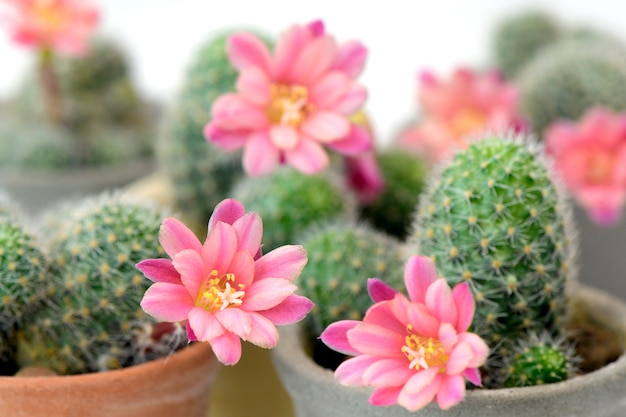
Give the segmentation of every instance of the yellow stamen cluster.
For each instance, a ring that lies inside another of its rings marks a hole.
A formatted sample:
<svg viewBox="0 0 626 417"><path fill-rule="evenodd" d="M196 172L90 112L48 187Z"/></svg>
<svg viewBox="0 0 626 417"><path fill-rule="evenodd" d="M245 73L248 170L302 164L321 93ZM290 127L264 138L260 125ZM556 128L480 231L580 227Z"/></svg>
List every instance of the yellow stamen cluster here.
<svg viewBox="0 0 626 417"><path fill-rule="evenodd" d="M212 270L199 292L196 301L196 305L204 309L209 312L213 312L233 306L238 306L242 304L242 299L245 293L243 284L239 284L237 289L232 286L235 281L235 276L231 273L227 273L221 276L217 270Z"/></svg>
<svg viewBox="0 0 626 417"><path fill-rule="evenodd" d="M309 90L304 86L294 85L290 86L282 84L271 84L270 89L271 100L266 110L267 116L271 124L275 125L280 124L294 127L298 127L314 109L313 104L308 101Z"/></svg>
<svg viewBox="0 0 626 417"><path fill-rule="evenodd" d="M441 366L440 372L445 372L445 366L448 361L448 356L439 340L431 337L421 336L414 331L413 327L410 323L407 327L407 334L405 338L405 345L401 347L402 352L409 361L409 369L421 370L422 369L427 369L433 366Z"/></svg>

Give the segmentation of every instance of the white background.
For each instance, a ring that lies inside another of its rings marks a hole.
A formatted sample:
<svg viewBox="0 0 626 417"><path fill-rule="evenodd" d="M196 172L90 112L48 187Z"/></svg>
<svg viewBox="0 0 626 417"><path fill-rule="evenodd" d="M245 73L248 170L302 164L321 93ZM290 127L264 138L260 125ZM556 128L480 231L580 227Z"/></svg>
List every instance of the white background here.
<svg viewBox="0 0 626 417"><path fill-rule="evenodd" d="M369 49L368 63L360 81L369 88L370 95L366 108L371 117L379 140L384 142L417 110L415 77L420 70L431 69L442 75L449 74L456 65L483 67L490 65L490 41L496 23L505 16L533 8L547 11L564 25L584 24L598 27L626 41L626 0L548 0L540 1L518 0L360 0L313 0L307 1L281 0L100 0L104 15L100 30L123 41L130 58L135 81L143 95L167 103L174 96L195 50L215 31L235 26L254 27L270 33L278 33L294 22L304 23L319 18L325 20L327 31L341 41L353 38L361 40ZM21 77L21 72L32 62L32 51L12 45L5 33L0 33L0 99L12 94Z"/></svg>

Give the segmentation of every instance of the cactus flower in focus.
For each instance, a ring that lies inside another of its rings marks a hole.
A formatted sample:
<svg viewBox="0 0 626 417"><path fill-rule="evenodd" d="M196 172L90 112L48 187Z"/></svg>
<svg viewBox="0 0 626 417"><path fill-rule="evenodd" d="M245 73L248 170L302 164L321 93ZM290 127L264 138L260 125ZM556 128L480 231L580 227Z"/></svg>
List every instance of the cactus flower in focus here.
<svg viewBox="0 0 626 417"><path fill-rule="evenodd" d="M554 160L556 170L561 174L566 186L578 202L586 209L593 221L602 225L610 225L619 221L626 194L626 114L616 115L605 109L597 108L589 111L577 123L565 121L556 122L546 130L545 139L547 151Z"/></svg>
<svg viewBox="0 0 626 417"><path fill-rule="evenodd" d="M209 221L207 238L203 244L182 222L172 218L165 219L161 227L159 239L162 246L171 259L147 259L136 265L154 284L147 290L141 303L142 308L157 319L167 322L186 322L189 341L199 340L210 344L218 360L226 365L234 365L239 361L241 354L241 339L264 348L276 347L279 335L275 326L295 323L303 318L311 309L313 305L309 299L294 294L296 287L293 282L308 261L302 246L283 246L261 256L262 221L256 213L246 213L242 204L235 200L229 199L219 203Z"/></svg>
<svg viewBox="0 0 626 417"><path fill-rule="evenodd" d="M369 386L375 388L369 403L379 406L398 404L412 411L419 410L435 399L441 409L448 409L463 400L465 395L465 378L476 385L481 385L481 377L478 368L483 365L490 350L478 335L468 332L474 314L475 302L468 284L464 282L451 289L444 279L438 278L434 263L430 258L415 256L408 260L405 271L405 283L409 297L395 291L380 280L372 279L368 280L368 289L374 304L367 312L362 321L345 320L331 324L321 335L322 341L333 349L354 357L343 362L335 371L335 378L344 385Z"/></svg>
<svg viewBox="0 0 626 417"><path fill-rule="evenodd" d="M438 79L432 72L423 72L419 79L420 84L419 99L423 114L420 120L401 134L397 141L399 146L415 151L432 163L436 163L456 149L465 149L468 144L468 138L483 131L524 130L525 124L518 112L518 91L513 85L505 83L500 74L496 70L480 74L464 68L458 68L449 80Z"/></svg>
<svg viewBox="0 0 626 417"><path fill-rule="evenodd" d="M248 175L255 176L269 173L279 164L288 164L307 175L322 171L330 163L325 147L344 155L353 156L372 149L372 139L367 131L350 121L349 117L360 110L367 97L367 90L355 80L363 69L367 52L361 43L354 41L338 44L332 36L326 34L322 22L317 21L307 25L294 25L281 35L272 53L259 38L249 33L239 33L230 37L227 44L228 55L232 63L240 72L236 85L237 91L220 96L213 105L211 122L206 125L204 132L206 139L227 150L243 149L243 166Z"/></svg>

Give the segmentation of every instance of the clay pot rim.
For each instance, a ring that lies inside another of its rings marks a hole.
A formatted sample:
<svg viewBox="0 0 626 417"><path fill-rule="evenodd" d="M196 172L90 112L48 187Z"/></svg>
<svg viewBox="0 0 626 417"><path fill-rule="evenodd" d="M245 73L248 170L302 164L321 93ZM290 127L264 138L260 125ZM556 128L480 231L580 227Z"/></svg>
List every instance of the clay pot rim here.
<svg viewBox="0 0 626 417"><path fill-rule="evenodd" d="M597 386L599 382L614 379L616 374L626 376L626 346L624 351L618 360L594 371L560 382L542 385L526 387L487 389L480 388L467 390L465 402L473 402L488 403L505 398L512 400L519 398L533 398L552 397ZM332 370L318 366L302 347L304 341L302 335L303 325L292 325L281 328L281 333L288 339L297 343L299 349L291 349L292 344L280 346L276 349L274 355L280 355L282 360L289 363L293 369L297 369L299 373L306 374L309 379L320 383L333 384L342 389L347 388L335 381ZM626 318L626 303L609 294L584 285L579 285L576 291L584 292L590 304L595 306L604 305L620 313L617 317ZM369 395L373 390L369 387L351 387L349 389ZM626 322L621 328L622 337L626 336Z"/></svg>
<svg viewBox="0 0 626 417"><path fill-rule="evenodd" d="M54 383L55 384L66 384L70 385L81 384L88 384L96 381L100 382L108 380L112 381L142 374L159 374L163 369L166 364L170 367L178 367L178 365L190 361L199 361L203 359L201 358L214 356L209 344L203 343L190 343L189 345L177 351L170 355L141 364L102 372L93 372L84 374L41 376L25 376L21 377L9 376L0 376L0 389L5 386L15 387L21 385L31 385L35 383L43 385Z"/></svg>

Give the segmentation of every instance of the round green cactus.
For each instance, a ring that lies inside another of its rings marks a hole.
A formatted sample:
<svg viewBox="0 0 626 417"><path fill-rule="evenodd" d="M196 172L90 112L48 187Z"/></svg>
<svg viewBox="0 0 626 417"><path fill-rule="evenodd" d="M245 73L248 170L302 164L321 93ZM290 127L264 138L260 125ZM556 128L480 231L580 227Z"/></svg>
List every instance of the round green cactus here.
<svg viewBox="0 0 626 417"><path fill-rule="evenodd" d="M233 188L231 193L232 197L240 201L249 210L258 213L263 220L264 230L264 251L268 251L282 245L297 243L298 235L304 230L315 224L331 221L335 219L354 219L355 197L330 177L326 175L306 175L287 167L275 170L271 175L256 178L246 177L240 180Z"/></svg>
<svg viewBox="0 0 626 417"><path fill-rule="evenodd" d="M454 155L433 180L421 200L410 243L412 252L434 258L440 276L445 277L452 286L463 281L469 282L477 303L473 329L503 356L521 338L525 338L527 333L546 331L558 337L562 330L562 320L566 311L566 285L573 277L573 263L576 247L570 218L571 210L542 160L539 145L523 138L511 138L499 136L488 136Z"/></svg>
<svg viewBox="0 0 626 417"><path fill-rule="evenodd" d="M141 310L140 302L150 283L134 265L142 259L162 257L162 250L158 242L159 229L164 213L144 203L133 202L119 193L86 200L73 211L66 220L58 222L59 229L50 242L50 253L53 260L53 269L47 278L50 288L44 303L29 319L19 335L18 358L21 366L39 365L48 367L61 374L90 372L127 366L142 358L154 329L154 320Z"/></svg>
<svg viewBox="0 0 626 417"><path fill-rule="evenodd" d="M314 302L315 307L306 318L311 337L317 337L332 322L345 319L360 320L372 303L367 290L367 278L378 277L399 291L403 288L403 278L404 258L398 241L387 235L365 226L358 226L348 222L342 223L331 223L309 230L301 242L307 252L309 260L298 280L299 291Z"/></svg>
<svg viewBox="0 0 626 417"><path fill-rule="evenodd" d="M373 201L363 204L360 208L360 218L366 221L376 228L403 240L408 233L413 217L413 213L424 185L428 169L424 161L418 157L399 150L392 149L381 152L378 156L378 160L385 183L385 187L380 195Z"/></svg>
<svg viewBox="0 0 626 417"><path fill-rule="evenodd" d="M515 77L522 67L534 57L539 50L559 39L561 29L551 16L539 11L531 11L514 15L500 22L495 31L493 38L493 51L495 63L503 72L506 78L510 79Z"/></svg>
<svg viewBox="0 0 626 417"><path fill-rule="evenodd" d="M542 50L520 73L517 79L521 97L521 111L529 120L535 132L541 135L548 126L559 119L567 119L576 120L589 109L595 106L601 106L617 111L626 111L626 53L623 47L617 47L615 42L604 42L598 39L571 39L566 41L558 42Z"/></svg>
<svg viewBox="0 0 626 417"><path fill-rule="evenodd" d="M207 142L203 134L204 126L210 121L212 104L218 96L234 90L238 73L231 65L226 52L226 39L235 31L231 30L211 37L200 47L193 62L187 71L182 89L178 96L159 141L158 152L159 160L172 180L175 200L186 222L197 228L210 216L212 208L227 196L232 185L243 176L240 152L227 152Z"/></svg>

